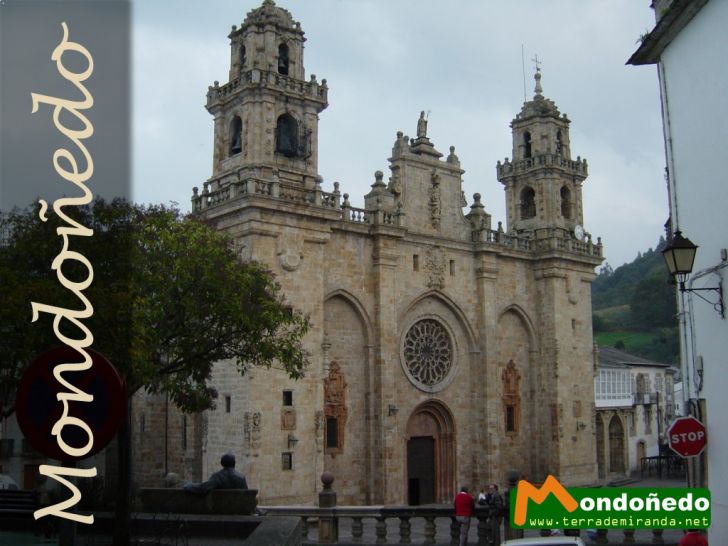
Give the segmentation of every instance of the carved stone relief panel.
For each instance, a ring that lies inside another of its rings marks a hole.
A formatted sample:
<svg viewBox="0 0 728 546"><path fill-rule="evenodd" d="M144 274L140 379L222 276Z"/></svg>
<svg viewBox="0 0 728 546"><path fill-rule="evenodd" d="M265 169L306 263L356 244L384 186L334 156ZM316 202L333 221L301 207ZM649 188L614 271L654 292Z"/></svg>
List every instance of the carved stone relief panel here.
<svg viewBox="0 0 728 546"><path fill-rule="evenodd" d="M507 434L517 434L520 429L520 374L517 369L514 361L510 359L502 373L502 380L503 390L502 399L503 405L505 430Z"/></svg>
<svg viewBox="0 0 728 546"><path fill-rule="evenodd" d="M261 446L261 424L262 416L261 412L245 412L243 416L244 422L243 426L244 438L243 444L246 451L246 455L258 456L258 452Z"/></svg>
<svg viewBox="0 0 728 546"><path fill-rule="evenodd" d="M434 168L431 174L431 186L428 191L429 200L428 202L432 226L436 229L439 229L441 216L441 198L440 177Z"/></svg>
<svg viewBox="0 0 728 546"><path fill-rule="evenodd" d="M252 415L251 445L254 450L258 450L260 448L261 434L261 424L262 416L261 412L253 412Z"/></svg>
<svg viewBox="0 0 728 546"><path fill-rule="evenodd" d="M348 415L346 403L346 389L347 385L344 375L336 361L332 361L329 367L328 377L324 379L324 410L323 414L324 424L324 437L326 453L333 455L343 452L345 439L345 427Z"/></svg>
<svg viewBox="0 0 728 546"><path fill-rule="evenodd" d="M321 410L317 410L315 413L315 441L318 453L323 450L324 431L325 427L324 416L324 412Z"/></svg>
<svg viewBox="0 0 728 546"><path fill-rule="evenodd" d="M279 236L277 244L278 249L277 253L280 265L286 271L294 271L298 269L304 257L302 249L302 243L295 235L283 233Z"/></svg>
<svg viewBox="0 0 728 546"><path fill-rule="evenodd" d="M428 278L427 287L435 289L441 289L444 287L445 275L445 258L444 253L440 247L435 246L427 249L426 254L426 268L428 272Z"/></svg>
<svg viewBox="0 0 728 546"><path fill-rule="evenodd" d="M288 407L284 407L281 411L281 430L296 430L296 412L294 408Z"/></svg>

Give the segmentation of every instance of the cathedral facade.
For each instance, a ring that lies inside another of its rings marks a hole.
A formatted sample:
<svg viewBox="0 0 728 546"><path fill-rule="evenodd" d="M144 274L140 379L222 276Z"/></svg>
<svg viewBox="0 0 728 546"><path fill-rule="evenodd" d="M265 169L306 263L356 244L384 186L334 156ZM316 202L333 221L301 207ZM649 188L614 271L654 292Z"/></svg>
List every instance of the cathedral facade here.
<svg viewBox="0 0 728 546"><path fill-rule="evenodd" d="M453 147L443 155L428 136L427 120L421 114L413 138L396 133L387 175L378 171L362 208L353 207L340 185L325 189L318 173L318 118L327 106L328 83L304 72L302 28L287 11L266 0L232 31L229 82L208 88L207 108L214 118L213 175L192 195L192 210L232 237L242 259L260 260L274 272L291 305L309 315L312 327L305 341L311 362L304 378L293 382L281 370L252 370L243 378L226 362L216 365L212 383L219 393L216 409L193 417L173 413L175 439L163 469L150 464L136 474L140 484L157 485L166 470L180 473L187 479L202 479L218 468L220 454L231 450L262 503L314 503L324 470L333 473L339 504L361 504L450 502L460 484L502 483L509 469L538 482L551 473L570 486L596 483L592 338L590 285L603 248L583 231L581 187L587 175L587 162L572 158L568 120L542 92L537 72L535 95L512 120L513 156L496 165L497 180L505 187L507 220L494 226L477 193L469 204L461 188L463 170ZM146 458L159 438L147 410L145 439L134 442L137 460ZM139 404L135 419L143 419L145 411Z"/></svg>

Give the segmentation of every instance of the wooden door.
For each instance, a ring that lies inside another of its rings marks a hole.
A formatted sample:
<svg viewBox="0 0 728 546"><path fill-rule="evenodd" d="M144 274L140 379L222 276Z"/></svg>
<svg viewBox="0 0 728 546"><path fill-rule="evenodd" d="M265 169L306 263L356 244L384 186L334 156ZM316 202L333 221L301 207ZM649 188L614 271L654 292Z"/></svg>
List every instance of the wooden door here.
<svg viewBox="0 0 728 546"><path fill-rule="evenodd" d="M435 502L435 439L431 437L413 437L408 440L407 448L408 501L410 505L430 504Z"/></svg>

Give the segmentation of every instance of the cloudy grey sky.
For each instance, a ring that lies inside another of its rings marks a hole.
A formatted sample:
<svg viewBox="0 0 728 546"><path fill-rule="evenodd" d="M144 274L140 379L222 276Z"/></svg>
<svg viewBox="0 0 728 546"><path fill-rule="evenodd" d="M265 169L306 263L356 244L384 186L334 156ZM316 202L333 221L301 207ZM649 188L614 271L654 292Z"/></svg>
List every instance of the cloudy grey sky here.
<svg viewBox="0 0 728 546"><path fill-rule="evenodd" d="M328 80L330 105L320 116L319 168L328 192L338 180L354 206L361 206L377 169L388 173L388 160L397 130L413 136L420 110L429 111L428 135L441 152L453 144L465 170L464 189L470 203L474 192L480 192L494 221L505 220L505 195L495 175L495 162L511 155L510 123L524 102L521 44L526 56L526 89L529 101L533 94L533 54L541 60L543 93L571 118L571 151L589 161L590 175L584 185L584 223L587 231L603 239L607 261L614 267L634 259L638 252L655 246L668 213L656 67L625 66L640 35L655 26L649 0L313 0L278 0L276 4L289 10L306 32L305 64L307 79L311 73ZM134 198L141 202L177 202L188 211L192 186L200 186L211 175L213 126L204 106L207 87L215 80L226 83L230 53L227 33L263 0L211 0L205 3L170 0L134 1L133 28L134 101L133 106Z"/></svg>

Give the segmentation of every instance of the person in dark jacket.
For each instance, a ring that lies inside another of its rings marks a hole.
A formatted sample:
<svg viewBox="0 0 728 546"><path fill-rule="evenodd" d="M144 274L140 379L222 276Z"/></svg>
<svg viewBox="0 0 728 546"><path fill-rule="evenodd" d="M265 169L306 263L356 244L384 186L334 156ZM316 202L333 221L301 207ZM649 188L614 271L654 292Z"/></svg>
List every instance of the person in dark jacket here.
<svg viewBox="0 0 728 546"><path fill-rule="evenodd" d="M246 478L235 470L236 459L233 453L226 453L221 458L222 469L212 474L207 481L197 484L189 483L184 486L184 490L191 493L200 494L205 494L214 489L248 489Z"/></svg>
<svg viewBox="0 0 728 546"><path fill-rule="evenodd" d="M492 539L495 544L500 544L500 532L502 517L507 513L503 498L499 492L497 484L494 483L489 485L489 491L488 491L491 532Z"/></svg>

